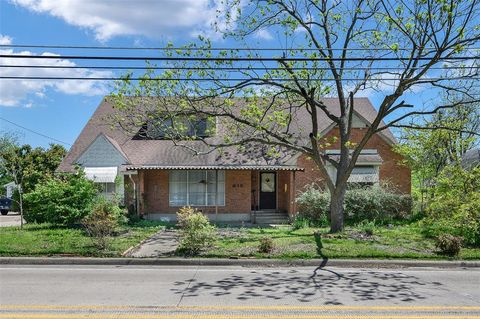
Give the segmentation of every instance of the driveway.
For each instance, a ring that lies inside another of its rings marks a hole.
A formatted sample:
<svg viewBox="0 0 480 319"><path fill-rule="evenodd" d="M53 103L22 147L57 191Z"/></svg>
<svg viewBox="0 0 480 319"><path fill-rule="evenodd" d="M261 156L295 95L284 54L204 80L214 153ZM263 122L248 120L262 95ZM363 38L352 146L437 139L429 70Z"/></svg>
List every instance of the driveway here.
<svg viewBox="0 0 480 319"><path fill-rule="evenodd" d="M16 226L20 226L21 219L20 218L20 214L16 212L9 212L8 215L0 215L0 227Z"/></svg>

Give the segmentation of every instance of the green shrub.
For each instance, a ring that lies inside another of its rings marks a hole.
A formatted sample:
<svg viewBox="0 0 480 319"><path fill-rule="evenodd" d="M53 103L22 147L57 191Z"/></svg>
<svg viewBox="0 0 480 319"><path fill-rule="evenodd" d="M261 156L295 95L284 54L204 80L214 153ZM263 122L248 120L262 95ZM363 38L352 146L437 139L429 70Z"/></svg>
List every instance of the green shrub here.
<svg viewBox="0 0 480 319"><path fill-rule="evenodd" d="M306 191L299 195L296 200L299 214L297 216L298 218L302 218L311 222L316 222L320 223L323 221L328 221L329 211L329 203L330 199L328 193L319 191L319 190L313 187L308 187Z"/></svg>
<svg viewBox="0 0 480 319"><path fill-rule="evenodd" d="M272 252L274 248L274 243L272 239L268 237L264 237L260 239L258 250L261 253L267 253L267 254Z"/></svg>
<svg viewBox="0 0 480 319"><path fill-rule="evenodd" d="M368 236L372 236L374 233L376 225L374 220L372 221L365 220L357 224L357 226L362 232Z"/></svg>
<svg viewBox="0 0 480 319"><path fill-rule="evenodd" d="M61 176L50 178L43 182L36 185L34 190L29 193L24 195L25 218L27 222L48 223L65 226L70 226L81 221L86 216L89 214L93 202L97 196L97 189L95 185L92 181L86 179L82 173L78 172L77 174L66 174Z"/></svg>
<svg viewBox="0 0 480 319"><path fill-rule="evenodd" d="M410 216L412 208L412 201L410 196L397 194L391 192L378 186L366 188L357 188L347 190L345 197L345 219L347 222L354 223L366 220L375 220L380 223L387 223L396 220L404 220ZM308 189L297 198L299 216L309 219L322 225L326 223L329 212L329 206L330 196L328 192L322 192L312 187Z"/></svg>
<svg viewBox="0 0 480 319"><path fill-rule="evenodd" d="M311 221L306 217L300 215L296 215L298 216L295 216L292 222L292 228L296 230L310 227L310 225Z"/></svg>
<svg viewBox="0 0 480 319"><path fill-rule="evenodd" d="M125 210L120 208L115 202L107 200L103 197L98 197L92 206L91 211L87 216L82 219L82 223L89 235L95 239L95 245L100 249L105 249L107 246L108 240L107 242L108 237L115 233L118 226L127 222Z"/></svg>
<svg viewBox="0 0 480 319"><path fill-rule="evenodd" d="M207 217L197 210L190 207L182 207L177 214L177 224L180 229L180 242L177 251L180 253L187 255L197 255L201 250L213 245L216 239L216 228L210 224Z"/></svg>
<svg viewBox="0 0 480 319"><path fill-rule="evenodd" d="M460 252L462 245L462 239L459 237L448 234L442 234L436 238L436 246L440 251L442 254L453 257L457 256Z"/></svg>
<svg viewBox="0 0 480 319"><path fill-rule="evenodd" d="M449 234L455 236L462 237L465 244L475 246L480 245L480 191L480 167L474 169L470 171L465 170L460 167L451 166L446 168L436 180L436 184L431 188L431 200L427 205L427 217L423 220L424 232L427 236L435 238L443 234Z"/></svg>

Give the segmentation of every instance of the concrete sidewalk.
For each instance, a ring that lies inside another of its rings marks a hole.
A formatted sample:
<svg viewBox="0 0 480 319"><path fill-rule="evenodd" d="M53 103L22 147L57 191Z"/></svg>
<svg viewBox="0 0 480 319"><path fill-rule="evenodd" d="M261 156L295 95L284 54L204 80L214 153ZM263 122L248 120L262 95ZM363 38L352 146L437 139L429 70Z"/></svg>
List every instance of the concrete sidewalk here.
<svg viewBox="0 0 480 319"><path fill-rule="evenodd" d="M126 251L123 255L126 257L134 257L139 258L154 257L172 256L178 245L178 237L177 232L173 230L165 229L166 230L161 230L142 242L138 245Z"/></svg>

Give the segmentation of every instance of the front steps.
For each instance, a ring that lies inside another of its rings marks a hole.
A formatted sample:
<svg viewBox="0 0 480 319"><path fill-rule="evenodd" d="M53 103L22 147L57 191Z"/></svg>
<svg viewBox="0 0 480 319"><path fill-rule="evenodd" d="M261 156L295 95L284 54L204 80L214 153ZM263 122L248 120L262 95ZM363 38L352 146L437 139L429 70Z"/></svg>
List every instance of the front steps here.
<svg viewBox="0 0 480 319"><path fill-rule="evenodd" d="M289 218L288 213L275 210L263 210L259 211L252 211L252 224L263 225L289 224Z"/></svg>

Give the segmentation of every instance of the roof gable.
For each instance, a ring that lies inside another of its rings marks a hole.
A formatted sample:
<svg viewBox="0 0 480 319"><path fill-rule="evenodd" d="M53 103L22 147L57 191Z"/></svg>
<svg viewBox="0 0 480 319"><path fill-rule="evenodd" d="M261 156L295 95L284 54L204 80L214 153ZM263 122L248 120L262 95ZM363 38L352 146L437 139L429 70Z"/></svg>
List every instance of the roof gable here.
<svg viewBox="0 0 480 319"><path fill-rule="evenodd" d="M128 164L128 159L124 152L121 149L117 142L104 134L100 133L97 137L73 163L86 167L106 167L119 166L123 164Z"/></svg>

